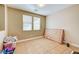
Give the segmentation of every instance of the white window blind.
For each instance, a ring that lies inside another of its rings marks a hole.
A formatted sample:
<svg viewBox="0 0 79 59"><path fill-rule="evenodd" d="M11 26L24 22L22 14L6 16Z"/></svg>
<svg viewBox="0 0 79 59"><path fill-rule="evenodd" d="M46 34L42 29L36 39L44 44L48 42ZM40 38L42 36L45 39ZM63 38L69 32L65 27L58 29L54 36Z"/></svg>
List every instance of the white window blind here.
<svg viewBox="0 0 79 59"><path fill-rule="evenodd" d="M23 16L23 30L25 31L32 30L32 16L24 15Z"/></svg>
<svg viewBox="0 0 79 59"><path fill-rule="evenodd" d="M33 30L40 30L40 18L38 17L33 17Z"/></svg>

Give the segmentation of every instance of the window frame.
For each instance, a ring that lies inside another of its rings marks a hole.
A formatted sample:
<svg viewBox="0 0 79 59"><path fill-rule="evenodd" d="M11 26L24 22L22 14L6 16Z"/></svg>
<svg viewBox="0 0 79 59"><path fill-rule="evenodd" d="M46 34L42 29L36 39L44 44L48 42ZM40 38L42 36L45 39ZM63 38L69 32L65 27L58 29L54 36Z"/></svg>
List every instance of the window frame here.
<svg viewBox="0 0 79 59"><path fill-rule="evenodd" d="M22 17L22 19L23 23L22 21L23 25L22 23L22 30L25 31L40 31L41 29L41 17L37 16L35 16L23 14ZM23 15L27 16L31 16L32 20L31 26L32 24L31 29L32 30L24 30L23 28L24 28L23 24L24 25L23 17L25 17ZM40 18L40 29L38 30L34 30L34 17Z"/></svg>
<svg viewBox="0 0 79 59"><path fill-rule="evenodd" d="M36 31L40 31L41 30L41 17L35 16L34 15L33 20L33 30ZM40 20L40 26L39 30L35 30L34 28L34 17L39 18Z"/></svg>
<svg viewBox="0 0 79 59"><path fill-rule="evenodd" d="M33 25L32 24L33 20L32 22L33 18L31 15L27 15L23 14L22 17L23 17L22 20L23 22L22 27L23 25L22 30L25 31L32 31L33 30L32 27ZM32 21L31 24L31 30L24 30L24 21L23 20L24 16L31 16L32 19L30 20Z"/></svg>

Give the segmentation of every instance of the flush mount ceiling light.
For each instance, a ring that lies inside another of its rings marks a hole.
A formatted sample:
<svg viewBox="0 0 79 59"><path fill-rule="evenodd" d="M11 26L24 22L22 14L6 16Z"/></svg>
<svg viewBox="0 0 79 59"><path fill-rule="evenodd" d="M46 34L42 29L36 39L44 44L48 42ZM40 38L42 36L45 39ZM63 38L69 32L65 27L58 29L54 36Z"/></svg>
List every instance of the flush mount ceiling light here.
<svg viewBox="0 0 79 59"><path fill-rule="evenodd" d="M46 6L44 5L46 4L37 4L37 6L42 7Z"/></svg>

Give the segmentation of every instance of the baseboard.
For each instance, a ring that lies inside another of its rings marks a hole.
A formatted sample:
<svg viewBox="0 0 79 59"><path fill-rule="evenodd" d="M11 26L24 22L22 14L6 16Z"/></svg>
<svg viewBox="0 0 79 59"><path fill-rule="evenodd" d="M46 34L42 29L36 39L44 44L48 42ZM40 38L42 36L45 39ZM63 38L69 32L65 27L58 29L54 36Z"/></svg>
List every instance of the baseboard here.
<svg viewBox="0 0 79 59"><path fill-rule="evenodd" d="M64 41L65 44L68 43L72 46L79 48L79 45L77 44L76 44L69 42Z"/></svg>
<svg viewBox="0 0 79 59"><path fill-rule="evenodd" d="M75 47L79 48L79 45L78 44L70 43L69 44Z"/></svg>
<svg viewBox="0 0 79 59"><path fill-rule="evenodd" d="M38 39L44 37L42 36L36 36L38 37L34 37L26 39L16 41L16 43L19 43L27 41L32 40Z"/></svg>

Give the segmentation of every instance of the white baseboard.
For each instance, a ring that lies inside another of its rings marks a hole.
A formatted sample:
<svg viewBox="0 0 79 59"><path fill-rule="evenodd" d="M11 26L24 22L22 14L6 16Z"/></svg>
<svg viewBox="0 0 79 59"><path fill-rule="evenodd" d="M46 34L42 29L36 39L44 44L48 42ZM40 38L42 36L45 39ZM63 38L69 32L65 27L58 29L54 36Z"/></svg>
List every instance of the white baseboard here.
<svg viewBox="0 0 79 59"><path fill-rule="evenodd" d="M77 44L76 44L69 42L64 41L64 43L68 43L73 46L79 48L79 45Z"/></svg>
<svg viewBox="0 0 79 59"><path fill-rule="evenodd" d="M79 49L79 45L77 44L71 43L69 44L75 47L78 47Z"/></svg>
<svg viewBox="0 0 79 59"><path fill-rule="evenodd" d="M16 41L16 43L19 43L27 41L32 40L38 39L44 37L42 36L36 36L38 37L34 37L26 39Z"/></svg>

